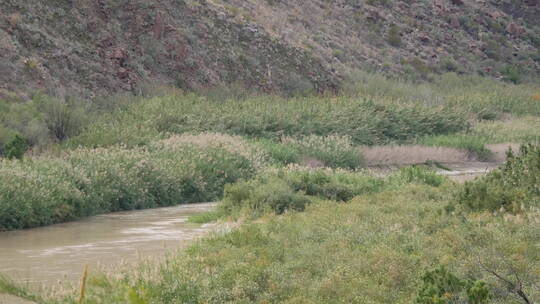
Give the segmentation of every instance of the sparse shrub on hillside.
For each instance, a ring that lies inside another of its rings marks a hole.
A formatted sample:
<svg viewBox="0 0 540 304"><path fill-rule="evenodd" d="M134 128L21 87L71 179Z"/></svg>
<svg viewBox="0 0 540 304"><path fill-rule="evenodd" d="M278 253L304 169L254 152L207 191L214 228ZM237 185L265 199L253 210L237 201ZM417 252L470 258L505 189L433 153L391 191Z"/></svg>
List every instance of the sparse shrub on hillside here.
<svg viewBox="0 0 540 304"><path fill-rule="evenodd" d="M421 59L417 57L416 57L409 61L409 64L423 77L427 77L428 74L432 72L432 68L425 62Z"/></svg>
<svg viewBox="0 0 540 304"><path fill-rule="evenodd" d="M488 57L493 59L495 60L499 60L501 55L499 43L493 39L488 39L485 43L484 48L484 52Z"/></svg>
<svg viewBox="0 0 540 304"><path fill-rule="evenodd" d="M402 41L400 31L398 26L394 25L392 25L389 30L388 33L387 40L390 45L396 47L400 47L402 43Z"/></svg>
<svg viewBox="0 0 540 304"><path fill-rule="evenodd" d="M311 81L307 78L294 72L290 72L287 76L281 79L278 85L282 88L283 92L286 96L292 97L297 96L307 96L317 94L316 89Z"/></svg>
<svg viewBox="0 0 540 304"><path fill-rule="evenodd" d="M11 28L14 28L18 26L22 19L22 16L18 13L14 13L9 15L6 17L6 20L8 24Z"/></svg>
<svg viewBox="0 0 540 304"><path fill-rule="evenodd" d="M533 43L536 47L540 47L540 34L538 34L536 35L531 33L530 36L530 38Z"/></svg>
<svg viewBox="0 0 540 304"><path fill-rule="evenodd" d="M392 0L366 0L366 3L372 5L377 5L388 6L390 5Z"/></svg>
<svg viewBox="0 0 540 304"><path fill-rule="evenodd" d="M36 58L32 57L28 57L30 58L25 58L23 61L23 63L27 72L30 73L36 73L39 71L37 71L39 67L40 63L39 62Z"/></svg>
<svg viewBox="0 0 540 304"><path fill-rule="evenodd" d="M503 75L503 79L512 83L517 84L521 82L522 78L522 72L520 68L516 66L507 66L501 70L501 74Z"/></svg>
<svg viewBox="0 0 540 304"><path fill-rule="evenodd" d="M484 210L495 211L504 210L516 213L521 212L530 207L538 207L540 203L540 147L530 144L521 146L520 151L516 155L510 149L507 154L507 161L500 169L492 171L485 176L474 181L466 183L458 196L459 203L469 209L477 211Z"/></svg>
<svg viewBox="0 0 540 304"><path fill-rule="evenodd" d="M444 71L449 72L457 72L459 69L459 67L457 63L454 59L450 58L446 58L441 61L441 67Z"/></svg>

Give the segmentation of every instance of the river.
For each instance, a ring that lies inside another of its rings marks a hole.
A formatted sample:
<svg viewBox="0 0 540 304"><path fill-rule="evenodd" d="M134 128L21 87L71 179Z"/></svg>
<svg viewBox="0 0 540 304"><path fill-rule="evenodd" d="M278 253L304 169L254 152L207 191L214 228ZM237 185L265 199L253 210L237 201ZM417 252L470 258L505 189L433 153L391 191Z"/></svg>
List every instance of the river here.
<svg viewBox="0 0 540 304"><path fill-rule="evenodd" d="M194 239L203 235L211 229L212 225L189 224L187 220L190 215L209 210L216 204L210 203L202 203L163 208L113 213L86 218L78 221L25 230L0 233L0 273L7 275L17 282L32 286L49 286L58 282L76 282L81 276L85 264L92 270L99 268L110 269L119 269L149 257L159 257L171 250L179 249Z"/></svg>

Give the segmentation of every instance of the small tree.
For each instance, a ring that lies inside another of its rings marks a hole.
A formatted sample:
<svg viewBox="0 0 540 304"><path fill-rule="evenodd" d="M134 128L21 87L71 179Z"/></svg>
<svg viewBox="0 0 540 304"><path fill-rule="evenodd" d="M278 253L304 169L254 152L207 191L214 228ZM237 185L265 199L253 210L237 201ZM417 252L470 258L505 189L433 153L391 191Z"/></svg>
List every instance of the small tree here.
<svg viewBox="0 0 540 304"><path fill-rule="evenodd" d="M28 144L25 138L19 135L15 135L14 138L5 145L5 156L9 159L14 159L12 158L21 159L28 148Z"/></svg>

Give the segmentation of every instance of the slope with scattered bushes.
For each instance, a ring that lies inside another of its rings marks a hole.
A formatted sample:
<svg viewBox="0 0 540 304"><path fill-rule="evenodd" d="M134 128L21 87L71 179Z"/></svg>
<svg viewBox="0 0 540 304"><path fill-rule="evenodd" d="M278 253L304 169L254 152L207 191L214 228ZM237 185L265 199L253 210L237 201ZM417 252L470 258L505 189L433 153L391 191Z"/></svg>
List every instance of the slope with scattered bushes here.
<svg viewBox="0 0 540 304"><path fill-rule="evenodd" d="M357 69L385 71L388 75L428 80L432 75L450 71L465 74L478 73L497 77L517 83L539 73L540 30L536 21L540 15L540 4L536 1L511 1L439 0L435 1L361 0L268 1L264 0L170 0L163 1L71 0L0 0L0 98L27 99L28 93L37 90L56 96L80 96L91 97L110 94L119 90L140 93L148 82L173 85L189 91L217 85L244 87L292 95L316 91L332 92L341 87L344 78Z"/></svg>

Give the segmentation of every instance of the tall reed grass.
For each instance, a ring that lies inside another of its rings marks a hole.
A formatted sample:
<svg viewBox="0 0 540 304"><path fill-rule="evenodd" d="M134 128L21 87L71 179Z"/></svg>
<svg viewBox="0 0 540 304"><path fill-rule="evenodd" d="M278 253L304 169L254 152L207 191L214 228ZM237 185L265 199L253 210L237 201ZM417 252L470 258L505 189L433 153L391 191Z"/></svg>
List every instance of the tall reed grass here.
<svg viewBox="0 0 540 304"><path fill-rule="evenodd" d="M168 141L154 143L145 147L129 149L121 146L93 149L83 148L70 151L57 157L41 156L22 161L0 160L0 230L27 228L61 222L95 214L114 211L157 207L185 203L212 201L220 198L225 184L253 176L261 164L255 152L247 151L233 151L218 143L202 147L189 140L181 142L172 139ZM233 143L237 138L229 138Z"/></svg>
<svg viewBox="0 0 540 304"><path fill-rule="evenodd" d="M172 134L182 134L188 132L215 132L277 140L284 136L300 137L313 135L324 136L336 135L350 137L354 144L374 144L405 140L420 136L434 134L451 134L466 129L468 125L466 117L459 109L439 106L433 107L421 105L393 103L389 104L357 98L326 98L320 97L285 99L274 97L255 97L240 101L228 100L217 102L195 95L186 95L181 97L165 97L149 99L133 105L127 109L111 113L90 126L80 135L68 141L67 146L74 147L81 145L89 147L107 146L121 143L130 146L145 144L157 138L165 138Z"/></svg>

